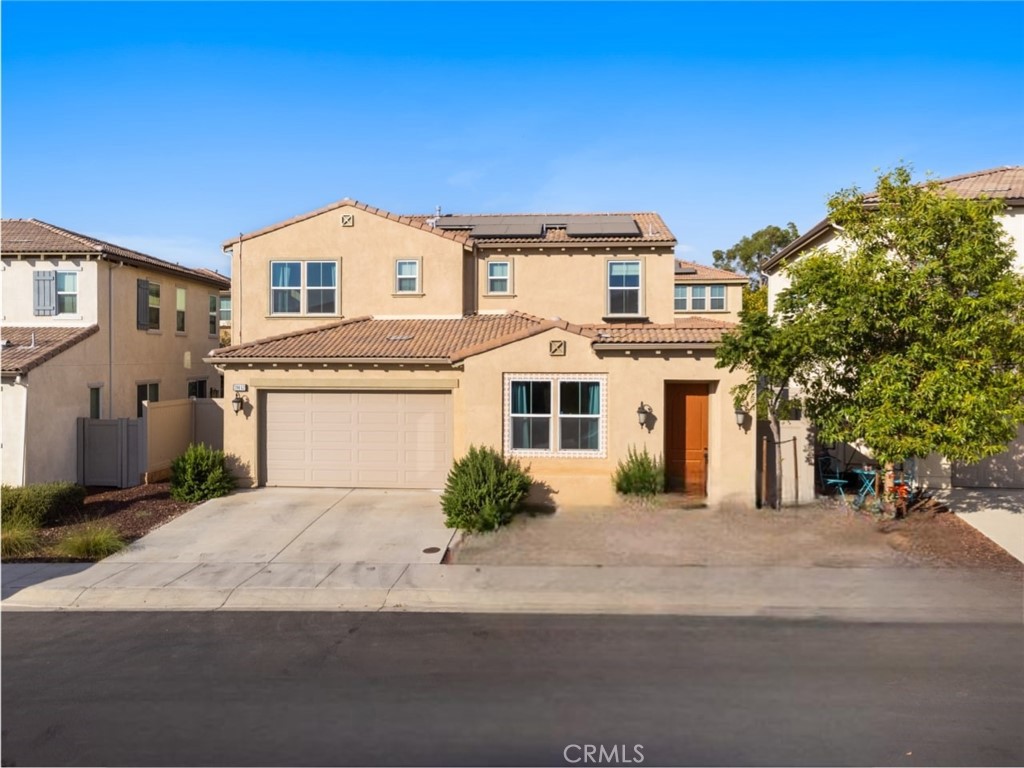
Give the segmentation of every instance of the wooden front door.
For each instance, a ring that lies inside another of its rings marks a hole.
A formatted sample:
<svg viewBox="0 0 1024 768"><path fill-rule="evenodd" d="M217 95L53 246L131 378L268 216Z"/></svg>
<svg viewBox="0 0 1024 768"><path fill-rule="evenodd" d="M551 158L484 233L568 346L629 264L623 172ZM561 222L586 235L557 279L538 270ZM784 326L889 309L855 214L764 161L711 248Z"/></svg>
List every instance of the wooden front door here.
<svg viewBox="0 0 1024 768"><path fill-rule="evenodd" d="M708 386L703 384L668 382L666 386L666 429L665 433L666 481L668 490L705 496L707 488L708 414Z"/></svg>

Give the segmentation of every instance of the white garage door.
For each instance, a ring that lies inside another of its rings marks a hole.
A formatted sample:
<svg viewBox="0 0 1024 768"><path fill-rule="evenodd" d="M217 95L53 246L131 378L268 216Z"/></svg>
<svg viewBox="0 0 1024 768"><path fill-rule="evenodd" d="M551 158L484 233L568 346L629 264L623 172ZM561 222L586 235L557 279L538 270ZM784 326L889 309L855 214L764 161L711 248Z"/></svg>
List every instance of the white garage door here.
<svg viewBox="0 0 1024 768"><path fill-rule="evenodd" d="M1021 426L1017 439L1009 446L1008 450L975 464L970 465L954 463L952 473L952 483L954 487L994 488L1005 489L1024 489L1024 426Z"/></svg>
<svg viewBox="0 0 1024 768"><path fill-rule="evenodd" d="M277 486L403 488L443 488L452 459L451 394L446 392L317 392L267 392L262 399L263 425L263 477L266 485Z"/></svg>

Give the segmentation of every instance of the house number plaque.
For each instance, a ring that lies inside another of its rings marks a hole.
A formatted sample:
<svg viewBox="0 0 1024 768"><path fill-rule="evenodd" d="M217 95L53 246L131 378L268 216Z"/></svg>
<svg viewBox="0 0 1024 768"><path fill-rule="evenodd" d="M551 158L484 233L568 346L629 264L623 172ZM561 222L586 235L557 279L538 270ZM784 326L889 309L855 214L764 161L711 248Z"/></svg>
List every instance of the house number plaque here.
<svg viewBox="0 0 1024 768"><path fill-rule="evenodd" d="M563 340L553 340L549 342L549 354L552 356L565 356L566 352L566 342Z"/></svg>

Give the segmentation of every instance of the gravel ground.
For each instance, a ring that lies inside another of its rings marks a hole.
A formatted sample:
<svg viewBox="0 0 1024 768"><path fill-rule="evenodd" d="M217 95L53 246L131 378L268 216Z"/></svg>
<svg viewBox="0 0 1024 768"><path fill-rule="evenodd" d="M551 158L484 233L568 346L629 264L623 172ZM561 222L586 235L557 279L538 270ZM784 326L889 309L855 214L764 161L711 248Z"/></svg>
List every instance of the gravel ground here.
<svg viewBox="0 0 1024 768"><path fill-rule="evenodd" d="M465 535L450 557L450 562L465 564L539 565L757 566L838 567L900 566L915 567L978 567L1024 574L1024 566L977 531L948 512L936 513L933 506L910 512L905 519L883 522L840 506L821 504L776 511L734 507L710 508L685 508L664 503L651 505L626 504L616 508L579 507L548 514L518 516L509 526L493 533Z"/></svg>
<svg viewBox="0 0 1024 768"><path fill-rule="evenodd" d="M5 562L69 562L69 558L58 556L53 549L62 538L89 525L100 525L112 527L128 544L196 506L195 503L174 501L170 496L170 483L164 482L122 489L90 488L81 515L61 525L44 527L39 532L39 548L28 557L4 559Z"/></svg>

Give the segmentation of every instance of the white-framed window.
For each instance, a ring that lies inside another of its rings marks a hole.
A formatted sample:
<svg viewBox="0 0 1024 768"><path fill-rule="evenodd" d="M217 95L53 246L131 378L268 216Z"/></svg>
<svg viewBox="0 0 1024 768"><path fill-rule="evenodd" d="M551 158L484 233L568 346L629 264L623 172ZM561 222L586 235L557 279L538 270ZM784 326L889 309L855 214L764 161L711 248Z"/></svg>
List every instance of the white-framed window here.
<svg viewBox="0 0 1024 768"><path fill-rule="evenodd" d="M674 311L679 312L692 311L696 312L711 311L725 311L727 307L725 285L698 285L676 284L674 288Z"/></svg>
<svg viewBox="0 0 1024 768"><path fill-rule="evenodd" d="M336 315L338 311L338 263L333 261L273 261L271 265L271 314L300 315Z"/></svg>
<svg viewBox="0 0 1024 768"><path fill-rule="evenodd" d="M401 259L395 261L395 292L399 294L417 294L421 293L420 284L420 261L416 259Z"/></svg>
<svg viewBox="0 0 1024 768"><path fill-rule="evenodd" d="M220 324L226 326L230 326L231 322L232 304L230 295L223 295L219 297L220 317Z"/></svg>
<svg viewBox="0 0 1024 768"><path fill-rule="evenodd" d="M178 333L185 333L186 329L186 309L187 289L180 287L176 287L176 314L175 331Z"/></svg>
<svg viewBox="0 0 1024 768"><path fill-rule="evenodd" d="M57 314L77 314L78 310L78 273L71 271L56 271L56 304Z"/></svg>
<svg viewBox="0 0 1024 768"><path fill-rule="evenodd" d="M148 282L148 328L151 330L160 330L160 309L161 291L160 284L152 282Z"/></svg>
<svg viewBox="0 0 1024 768"><path fill-rule="evenodd" d="M614 260L608 262L607 299L608 315L641 315L641 261Z"/></svg>
<svg viewBox="0 0 1024 768"><path fill-rule="evenodd" d="M219 297L216 295L208 295L208 336L214 336L218 335L219 321Z"/></svg>
<svg viewBox="0 0 1024 768"><path fill-rule="evenodd" d="M726 308L726 286L722 285L712 285L710 288L710 309L716 311L724 311Z"/></svg>
<svg viewBox="0 0 1024 768"><path fill-rule="evenodd" d="M154 402L159 402L159 382L137 383L137 418L143 417L143 401Z"/></svg>
<svg viewBox="0 0 1024 768"><path fill-rule="evenodd" d="M529 456L604 457L606 452L606 424L607 376L603 374L505 374L505 453Z"/></svg>
<svg viewBox="0 0 1024 768"><path fill-rule="evenodd" d="M507 261L489 261L487 264L487 293L493 295L512 294L511 266L511 262Z"/></svg>

